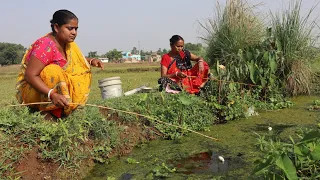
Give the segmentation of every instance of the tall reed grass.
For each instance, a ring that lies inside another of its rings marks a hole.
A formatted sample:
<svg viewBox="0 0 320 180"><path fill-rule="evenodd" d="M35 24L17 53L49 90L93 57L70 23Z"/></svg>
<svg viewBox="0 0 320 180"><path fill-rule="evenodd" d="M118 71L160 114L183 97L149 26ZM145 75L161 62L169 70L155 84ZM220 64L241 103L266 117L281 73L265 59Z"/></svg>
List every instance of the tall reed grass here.
<svg viewBox="0 0 320 180"><path fill-rule="evenodd" d="M206 43L208 45L207 56L210 60L210 64L214 64L215 60L219 59L222 64L229 63L232 61L237 61L236 57L239 49L242 49L258 45L264 37L264 26L262 22L258 17L253 11L256 5L252 6L245 0L227 0L225 8L217 2L214 14L215 16L203 23L200 22L200 26L204 29L205 32L203 37L201 37Z"/></svg>
<svg viewBox="0 0 320 180"><path fill-rule="evenodd" d="M260 4L250 5L247 0L227 0L224 7L217 3L213 17L200 24L204 31L203 39L208 46L207 52L207 56L211 65L216 65L218 62L227 66L231 78L235 74L239 74L239 69L242 74L240 79L230 79L240 81L246 81L249 76L247 64L253 60L249 58L240 58L238 52L247 51L254 48L258 51L277 51L277 65L278 69L276 74L280 81L279 87L285 89L289 95L294 95L310 93L310 87L312 76L312 71L310 67L311 62L316 59L317 53L314 53L316 38L313 33L317 25L314 20L311 19L311 15L317 4L311 8L305 16L301 16L302 0L293 0L289 2L288 8L283 9L279 12L275 13L270 12L270 27L266 26L264 20L254 13L255 8Z"/></svg>
<svg viewBox="0 0 320 180"><path fill-rule="evenodd" d="M284 9L280 12L271 15L273 35L275 40L277 50L282 52L282 58L279 59L280 68L282 69L281 77L285 82L286 87L287 91L290 95L296 95L301 94L310 93L310 86L312 78L311 63L315 58L315 54L313 52L313 48L315 45L316 39L312 32L316 29L316 25L315 21L311 19L311 15L314 10L316 5L311 8L305 16L301 16L302 0L294 0L289 3L288 9Z"/></svg>

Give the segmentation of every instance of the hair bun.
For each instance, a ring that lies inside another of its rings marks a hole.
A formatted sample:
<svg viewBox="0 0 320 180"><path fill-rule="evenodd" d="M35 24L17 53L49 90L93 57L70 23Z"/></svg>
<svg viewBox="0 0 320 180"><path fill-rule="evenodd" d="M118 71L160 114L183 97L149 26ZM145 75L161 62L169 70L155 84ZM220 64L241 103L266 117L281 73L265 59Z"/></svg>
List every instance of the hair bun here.
<svg viewBox="0 0 320 180"><path fill-rule="evenodd" d="M172 45L179 41L180 40L184 41L184 39L179 35L174 35L170 38L169 42L170 40L170 45Z"/></svg>

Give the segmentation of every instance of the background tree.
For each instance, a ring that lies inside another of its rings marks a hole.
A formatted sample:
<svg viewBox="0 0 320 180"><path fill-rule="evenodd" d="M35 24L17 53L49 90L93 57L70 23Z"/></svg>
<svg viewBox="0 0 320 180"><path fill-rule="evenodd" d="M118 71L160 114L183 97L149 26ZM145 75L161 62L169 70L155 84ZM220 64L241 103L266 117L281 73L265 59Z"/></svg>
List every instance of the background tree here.
<svg viewBox="0 0 320 180"><path fill-rule="evenodd" d="M133 47L132 51L131 49L131 54L139 54L139 52L136 47Z"/></svg>
<svg viewBox="0 0 320 180"><path fill-rule="evenodd" d="M3 65L19 64L20 63L23 56L25 52L26 48L21 45L22 44L4 43L0 43L0 64Z"/></svg>
<svg viewBox="0 0 320 180"><path fill-rule="evenodd" d="M162 55L165 54L169 53L168 52L168 50L164 48L162 51Z"/></svg>
<svg viewBox="0 0 320 180"><path fill-rule="evenodd" d="M185 49L190 51L192 53L198 56L204 57L205 58L206 51L202 44L200 43L195 44L191 43L186 43L184 47Z"/></svg>
<svg viewBox="0 0 320 180"><path fill-rule="evenodd" d="M198 43L199 44L187 43L185 45L185 49L189 50L190 51L197 51L201 50L202 46L202 44Z"/></svg>
<svg viewBox="0 0 320 180"><path fill-rule="evenodd" d="M122 55L121 51L116 50L118 49L112 49L114 50L110 50L109 53L108 51L106 55L110 62L116 61L120 59L121 57L122 59Z"/></svg>
<svg viewBox="0 0 320 180"><path fill-rule="evenodd" d="M99 57L97 53L97 51L91 51L88 53L88 57L91 58L95 58Z"/></svg>

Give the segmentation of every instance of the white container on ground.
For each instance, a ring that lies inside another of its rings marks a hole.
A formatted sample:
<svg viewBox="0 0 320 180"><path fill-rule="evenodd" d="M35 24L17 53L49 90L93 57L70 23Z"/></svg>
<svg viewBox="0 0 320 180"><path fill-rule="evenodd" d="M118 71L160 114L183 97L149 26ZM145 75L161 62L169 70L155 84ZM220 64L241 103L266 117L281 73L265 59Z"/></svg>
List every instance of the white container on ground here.
<svg viewBox="0 0 320 180"><path fill-rule="evenodd" d="M124 93L124 96L127 96L140 92L145 88L146 88L146 86L142 86L137 88L136 88L132 90L128 91Z"/></svg>
<svg viewBox="0 0 320 180"><path fill-rule="evenodd" d="M110 77L112 78L107 78L99 80L98 79L99 86L101 93L102 99L107 99L111 98L118 97L122 96L122 83L120 79L120 77Z"/></svg>

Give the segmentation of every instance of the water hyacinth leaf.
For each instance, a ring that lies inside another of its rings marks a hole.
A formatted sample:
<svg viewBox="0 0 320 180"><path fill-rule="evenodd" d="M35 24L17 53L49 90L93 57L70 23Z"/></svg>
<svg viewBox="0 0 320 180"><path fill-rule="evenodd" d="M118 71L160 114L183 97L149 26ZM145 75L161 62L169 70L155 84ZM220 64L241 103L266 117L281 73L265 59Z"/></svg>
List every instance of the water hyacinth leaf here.
<svg viewBox="0 0 320 180"><path fill-rule="evenodd" d="M294 152L296 155L303 156L304 155L301 150L299 146L295 145L294 148Z"/></svg>
<svg viewBox="0 0 320 180"><path fill-rule="evenodd" d="M240 68L236 67L233 69L235 70L236 78L240 79L240 76L239 69Z"/></svg>
<svg viewBox="0 0 320 180"><path fill-rule="evenodd" d="M264 72L265 72L263 68L259 68L259 67L256 63L255 66L258 71L260 75L260 76L264 74Z"/></svg>
<svg viewBox="0 0 320 180"><path fill-rule="evenodd" d="M253 62L254 58L253 60L253 55L249 50L248 52L247 50L246 55L248 61L252 60Z"/></svg>
<svg viewBox="0 0 320 180"><path fill-rule="evenodd" d="M270 68L271 72L271 73L275 73L276 69L277 69L277 65L275 57L274 58L270 58L269 63Z"/></svg>
<svg viewBox="0 0 320 180"><path fill-rule="evenodd" d="M141 96L140 101L141 102L145 102L147 100L148 94L143 94L145 95Z"/></svg>
<svg viewBox="0 0 320 180"><path fill-rule="evenodd" d="M62 135L59 139L59 145L60 147L63 141L63 137Z"/></svg>
<svg viewBox="0 0 320 180"><path fill-rule="evenodd" d="M256 72L255 74L256 69L255 71L255 65L253 61L249 62L251 63L247 63L250 75L250 78L253 83L256 84L255 76Z"/></svg>
<svg viewBox="0 0 320 180"><path fill-rule="evenodd" d="M238 58L239 56L242 61L247 61L247 60L244 55L242 50L240 48L238 52Z"/></svg>
<svg viewBox="0 0 320 180"><path fill-rule="evenodd" d="M316 130L310 132L306 134L305 134L304 138L299 142L301 143L305 143L303 142L309 141L315 139L319 139L320 137L320 131Z"/></svg>
<svg viewBox="0 0 320 180"><path fill-rule="evenodd" d="M40 139L42 141L47 141L51 140L51 138L47 136L41 136Z"/></svg>
<svg viewBox="0 0 320 180"><path fill-rule="evenodd" d="M264 78L260 76L260 79L262 87L266 87L267 82Z"/></svg>
<svg viewBox="0 0 320 180"><path fill-rule="evenodd" d="M298 180L298 175L297 177L296 169L290 158L285 154L282 154L281 157L280 157L276 160L276 164L279 168L283 170L283 171L286 175L286 177L290 180Z"/></svg>
<svg viewBox="0 0 320 180"><path fill-rule="evenodd" d="M229 89L232 91L236 90L235 85L234 83L230 83L229 85Z"/></svg>
<svg viewBox="0 0 320 180"><path fill-rule="evenodd" d="M191 105L192 103L192 102L191 98L186 96L186 95L182 96L179 96L179 98L180 102L184 105Z"/></svg>
<svg viewBox="0 0 320 180"><path fill-rule="evenodd" d="M271 156L270 156L265 160L263 161L265 162L259 163L258 167L257 165L253 171L254 174L258 175L262 173L263 173L263 171L268 169L269 166L271 166L274 160L275 159Z"/></svg>
<svg viewBox="0 0 320 180"><path fill-rule="evenodd" d="M300 149L303 155L308 156L310 153L309 147L308 149L306 146L300 146Z"/></svg>
<svg viewBox="0 0 320 180"><path fill-rule="evenodd" d="M260 53L259 49L255 49L255 53L254 56L255 60L260 59L259 56L261 55L261 51Z"/></svg>
<svg viewBox="0 0 320 180"><path fill-rule="evenodd" d="M127 163L132 164L136 164L141 163L136 160L132 158L127 158Z"/></svg>
<svg viewBox="0 0 320 180"><path fill-rule="evenodd" d="M320 145L317 145L311 152L310 154L313 160L320 160Z"/></svg>
<svg viewBox="0 0 320 180"><path fill-rule="evenodd" d="M275 44L276 42L276 47L278 51L282 52L282 47L281 43L279 39L276 39Z"/></svg>
<svg viewBox="0 0 320 180"><path fill-rule="evenodd" d="M269 79L269 82L272 87L273 86L275 81L274 80L271 76Z"/></svg>
<svg viewBox="0 0 320 180"><path fill-rule="evenodd" d="M264 62L267 63L269 60L269 52L267 51L265 51L263 57Z"/></svg>

